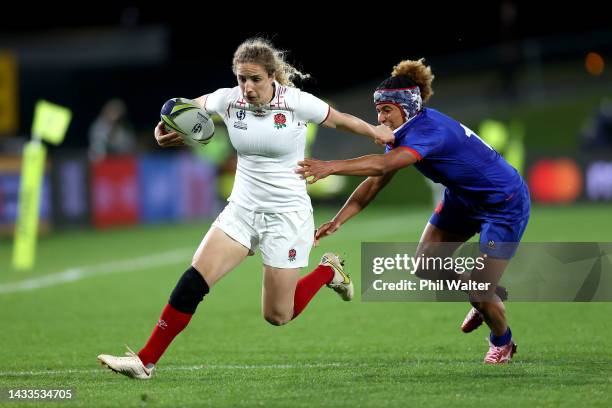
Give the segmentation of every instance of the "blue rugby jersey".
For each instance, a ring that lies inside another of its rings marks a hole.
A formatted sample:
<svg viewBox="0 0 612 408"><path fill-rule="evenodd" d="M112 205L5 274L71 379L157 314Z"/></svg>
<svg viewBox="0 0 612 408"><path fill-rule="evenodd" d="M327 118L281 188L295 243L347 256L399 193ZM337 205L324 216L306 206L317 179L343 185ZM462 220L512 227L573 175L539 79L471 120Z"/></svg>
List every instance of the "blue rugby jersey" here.
<svg viewBox="0 0 612 408"><path fill-rule="evenodd" d="M411 120L395 130L395 144L387 146L385 153L396 148L407 148L418 158L415 168L432 181L443 184L453 193L474 204L495 204L509 199L521 187L523 180L519 173L497 152L480 139L477 134L459 122L431 108L425 108Z"/></svg>

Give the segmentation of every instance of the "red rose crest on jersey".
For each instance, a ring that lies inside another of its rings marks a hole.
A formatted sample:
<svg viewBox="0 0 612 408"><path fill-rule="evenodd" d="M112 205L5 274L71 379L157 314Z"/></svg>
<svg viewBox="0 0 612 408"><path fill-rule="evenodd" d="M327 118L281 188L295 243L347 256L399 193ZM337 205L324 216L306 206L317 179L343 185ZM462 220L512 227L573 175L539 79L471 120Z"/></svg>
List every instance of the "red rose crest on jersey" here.
<svg viewBox="0 0 612 408"><path fill-rule="evenodd" d="M286 118L284 114L280 113L274 115L274 125L276 129L280 129L286 127Z"/></svg>
<svg viewBox="0 0 612 408"><path fill-rule="evenodd" d="M295 261L296 255L297 253L295 249L290 249L288 253L288 260L291 262Z"/></svg>

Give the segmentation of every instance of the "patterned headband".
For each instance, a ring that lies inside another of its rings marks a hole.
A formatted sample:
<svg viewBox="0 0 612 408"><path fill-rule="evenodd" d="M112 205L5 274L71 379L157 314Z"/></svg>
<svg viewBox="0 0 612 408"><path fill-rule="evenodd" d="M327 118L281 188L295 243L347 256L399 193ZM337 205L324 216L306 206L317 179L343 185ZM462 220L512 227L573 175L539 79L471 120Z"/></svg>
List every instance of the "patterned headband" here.
<svg viewBox="0 0 612 408"><path fill-rule="evenodd" d="M419 86L413 86L408 88L388 89L377 89L374 93L374 104L377 105L388 103L398 106L401 110L405 120L408 120L415 116L422 108L422 101Z"/></svg>

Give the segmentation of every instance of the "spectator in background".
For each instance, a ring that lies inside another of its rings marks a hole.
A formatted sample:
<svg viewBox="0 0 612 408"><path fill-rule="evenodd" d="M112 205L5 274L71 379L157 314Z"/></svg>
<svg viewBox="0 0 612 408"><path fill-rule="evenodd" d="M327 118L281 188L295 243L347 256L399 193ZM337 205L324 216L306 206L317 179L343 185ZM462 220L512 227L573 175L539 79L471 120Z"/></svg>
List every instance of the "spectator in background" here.
<svg viewBox="0 0 612 408"><path fill-rule="evenodd" d="M108 155L132 153L135 149L136 141L135 133L127 121L127 111L125 103L119 99L110 99L103 107L99 115L92 124L89 130L89 156L92 161L100 160Z"/></svg>
<svg viewBox="0 0 612 408"><path fill-rule="evenodd" d="M612 149L612 100L607 98L603 98L600 105L593 117L589 122L586 128L582 133L582 145L585 150L591 150Z"/></svg>

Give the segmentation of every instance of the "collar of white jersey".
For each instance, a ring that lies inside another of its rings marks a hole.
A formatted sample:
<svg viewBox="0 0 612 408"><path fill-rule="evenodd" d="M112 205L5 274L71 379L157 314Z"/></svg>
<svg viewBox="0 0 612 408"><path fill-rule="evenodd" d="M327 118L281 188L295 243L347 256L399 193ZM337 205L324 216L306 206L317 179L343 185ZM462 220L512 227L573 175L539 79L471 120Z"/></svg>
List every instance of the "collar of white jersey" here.
<svg viewBox="0 0 612 408"><path fill-rule="evenodd" d="M273 97L270 102L270 103L279 97L279 94L281 86L279 82L276 80L274 80L273 83L274 89L274 93Z"/></svg>
<svg viewBox="0 0 612 408"><path fill-rule="evenodd" d="M275 100L280 101L281 86L275 79L273 83L274 89L273 97L268 103L258 106L248 103L246 109L253 112L257 116L264 116L273 110L278 109L278 104L273 103Z"/></svg>
<svg viewBox="0 0 612 408"><path fill-rule="evenodd" d="M276 101L280 102L281 90L282 85L280 85L275 79L273 83L274 89L273 96L271 100L265 105L268 108L270 108L272 104Z"/></svg>

